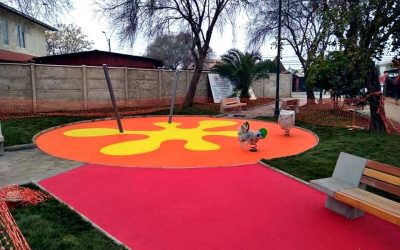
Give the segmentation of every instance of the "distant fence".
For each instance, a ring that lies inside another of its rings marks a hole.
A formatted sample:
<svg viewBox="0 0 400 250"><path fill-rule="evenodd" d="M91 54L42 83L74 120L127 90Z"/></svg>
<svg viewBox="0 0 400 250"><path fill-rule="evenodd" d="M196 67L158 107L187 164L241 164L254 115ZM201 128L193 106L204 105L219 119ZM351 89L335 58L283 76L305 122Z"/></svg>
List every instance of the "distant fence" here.
<svg viewBox="0 0 400 250"><path fill-rule="evenodd" d="M0 114L37 113L44 112L90 110L99 109L112 106L111 105L102 67L84 66L67 66L32 64L16 64L0 63ZM165 107L168 103L172 90L171 85L175 80L175 71L156 69L111 68L109 72L117 101L120 107L152 108ZM275 75L271 74L269 79L257 80L252 87L257 97L275 97ZM201 101L210 100L211 92L207 76L207 72L203 72L197 86L195 101ZM182 101L187 92L194 71L181 71L178 84L177 95L178 104ZM281 74L280 97L290 97L292 77L290 74Z"/></svg>
<svg viewBox="0 0 400 250"><path fill-rule="evenodd" d="M335 101L331 99L326 99L320 100L314 105L305 105L300 108L300 112L296 115L296 119L307 123L314 124L331 126L346 127L353 129L363 129L368 130L370 126L370 108L368 102L360 104L358 98L340 98L335 105ZM386 129L390 133L400 134L400 106L396 105L394 98L384 98L382 110L384 110L384 115L383 117Z"/></svg>

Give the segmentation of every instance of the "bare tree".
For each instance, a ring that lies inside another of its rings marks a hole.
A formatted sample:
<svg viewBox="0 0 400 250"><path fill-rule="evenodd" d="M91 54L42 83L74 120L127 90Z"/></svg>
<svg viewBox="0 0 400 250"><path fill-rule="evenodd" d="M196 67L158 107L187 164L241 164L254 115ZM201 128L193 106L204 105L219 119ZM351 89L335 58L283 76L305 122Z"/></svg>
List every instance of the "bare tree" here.
<svg viewBox="0 0 400 250"><path fill-rule="evenodd" d="M194 65L194 60L191 52L190 47L192 43L192 37L190 33L186 32L181 32L177 35L171 34L163 35L155 38L151 43L147 46L145 56L159 59L163 61L164 65L169 68L174 70L178 68L183 69L188 69L190 65ZM206 59L208 59L215 55L210 46Z"/></svg>
<svg viewBox="0 0 400 250"><path fill-rule="evenodd" d="M241 7L248 4L250 0L143 0L104 0L99 3L101 11L109 17L114 27L118 30L120 37L133 43L137 35L140 31L144 33L149 37L159 36L172 31L190 31L192 38L190 48L195 64L195 68L183 106L186 107L192 105L198 82L200 78L204 62L209 51L209 46L213 32L217 25L223 26L228 21L234 24L234 18L236 10Z"/></svg>
<svg viewBox="0 0 400 250"><path fill-rule="evenodd" d="M81 28L72 24L66 25L60 24L56 26L60 31L50 32L46 32L45 37L46 35L46 41L47 45L48 55L54 55L72 53L88 50L92 49L93 41L87 40L87 36L83 34Z"/></svg>
<svg viewBox="0 0 400 250"><path fill-rule="evenodd" d="M282 0L282 41L287 43L293 49L303 68L305 76L307 78L307 72L314 59L327 49L331 41L331 30L326 19L321 13L327 6L320 4L320 0L310 0L306 1L300 0ZM260 0L252 7L253 13L249 27L250 44L256 47L261 45L268 39L277 37L278 23L278 6L279 0ZM312 89L307 89L307 99L315 99Z"/></svg>
<svg viewBox="0 0 400 250"><path fill-rule="evenodd" d="M16 8L23 13L36 18L49 20L50 21L56 21L59 15L71 9L72 5L70 0L3 0L4 3Z"/></svg>

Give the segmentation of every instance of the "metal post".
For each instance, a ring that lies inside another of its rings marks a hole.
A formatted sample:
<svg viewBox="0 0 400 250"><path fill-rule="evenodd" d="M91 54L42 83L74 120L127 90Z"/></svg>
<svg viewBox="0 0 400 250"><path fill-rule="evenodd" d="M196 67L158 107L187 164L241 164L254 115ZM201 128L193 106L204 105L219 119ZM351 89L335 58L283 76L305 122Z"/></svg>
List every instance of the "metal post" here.
<svg viewBox="0 0 400 250"><path fill-rule="evenodd" d="M174 111L174 107L176 98L177 87L178 85L179 75L179 71L177 68L175 74L176 74L176 78L175 85L173 87L173 91L171 100L170 111L169 116L168 123L171 123L172 121L172 116Z"/></svg>
<svg viewBox="0 0 400 250"><path fill-rule="evenodd" d="M109 52L111 52L111 46L110 39L108 39L108 42Z"/></svg>
<svg viewBox="0 0 400 250"><path fill-rule="evenodd" d="M4 138L2 134L1 127L1 120L0 123L0 156L4 155L4 145L3 147Z"/></svg>
<svg viewBox="0 0 400 250"><path fill-rule="evenodd" d="M123 133L123 130L121 122L120 117L116 103L114 93L109 75L108 68L109 67L105 64L103 64L103 68L107 84L111 99L113 107L114 112L116 117L118 126L120 133Z"/></svg>
<svg viewBox="0 0 400 250"><path fill-rule="evenodd" d="M274 116L277 117L279 116L279 91L280 85L279 87L280 79L280 67L281 47L281 25L282 5L282 0L279 0L278 21L278 45L277 62L277 66L276 85L276 96L275 105Z"/></svg>

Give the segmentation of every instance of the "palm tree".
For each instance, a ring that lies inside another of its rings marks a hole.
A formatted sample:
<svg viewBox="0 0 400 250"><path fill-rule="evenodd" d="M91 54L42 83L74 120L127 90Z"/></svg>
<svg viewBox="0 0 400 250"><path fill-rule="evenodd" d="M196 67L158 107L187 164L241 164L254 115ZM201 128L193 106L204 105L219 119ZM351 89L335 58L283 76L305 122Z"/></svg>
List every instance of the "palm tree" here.
<svg viewBox="0 0 400 250"><path fill-rule="evenodd" d="M267 73L276 72L276 65L269 60L262 60L262 55L258 52L250 52L243 53L237 49L230 49L227 53L221 56L221 60L222 62L214 66L211 71L218 74L222 77L226 78L233 84L234 88L234 93L235 97L239 92L241 98L250 98L248 91L253 81L262 78L269 78Z"/></svg>

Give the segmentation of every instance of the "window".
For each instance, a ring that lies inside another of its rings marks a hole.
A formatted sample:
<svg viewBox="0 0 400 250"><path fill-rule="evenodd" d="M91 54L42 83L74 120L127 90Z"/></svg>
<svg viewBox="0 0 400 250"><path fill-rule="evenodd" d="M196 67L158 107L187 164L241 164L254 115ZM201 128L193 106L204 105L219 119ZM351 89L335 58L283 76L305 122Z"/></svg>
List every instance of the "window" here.
<svg viewBox="0 0 400 250"><path fill-rule="evenodd" d="M8 28L8 24L7 20L1 20L0 27L2 35L2 38L3 44L8 45L9 43Z"/></svg>
<svg viewBox="0 0 400 250"><path fill-rule="evenodd" d="M25 40L25 28L19 25L17 25L17 36L18 44L20 48L24 48L26 47Z"/></svg>

